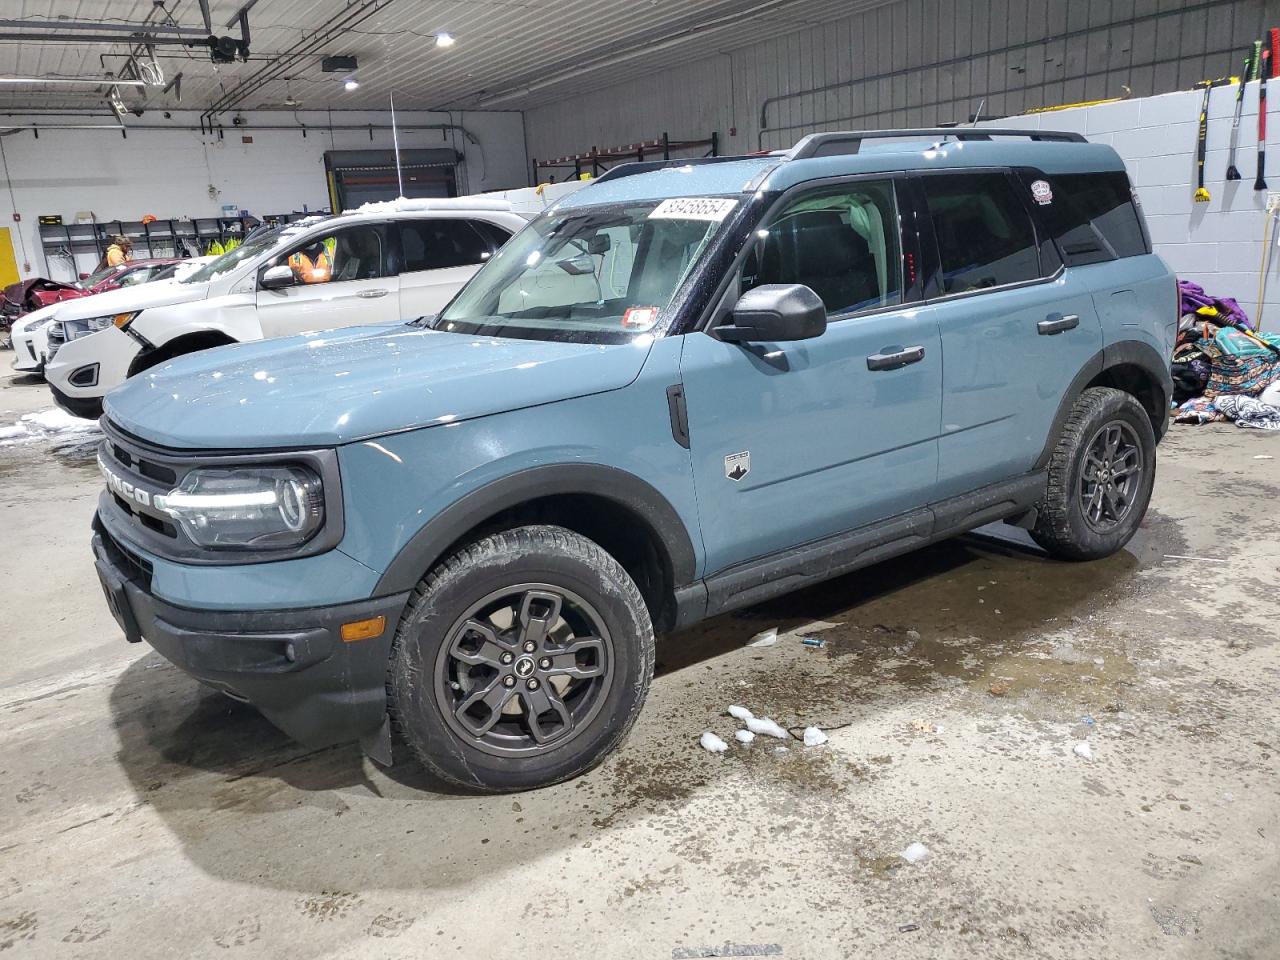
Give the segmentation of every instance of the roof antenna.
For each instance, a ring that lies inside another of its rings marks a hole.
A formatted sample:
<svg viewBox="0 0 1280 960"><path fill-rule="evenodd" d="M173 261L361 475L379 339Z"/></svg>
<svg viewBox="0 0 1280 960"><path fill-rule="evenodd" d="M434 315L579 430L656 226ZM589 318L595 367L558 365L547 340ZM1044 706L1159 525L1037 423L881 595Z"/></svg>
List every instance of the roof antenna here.
<svg viewBox="0 0 1280 960"><path fill-rule="evenodd" d="M398 136L398 128L396 122L394 102L394 91L390 91L391 120L393 135L393 143L399 192L398 196L404 199L404 192Z"/></svg>
<svg viewBox="0 0 1280 960"><path fill-rule="evenodd" d="M980 119L986 101L985 97L980 100L977 110L973 116L971 123L972 126L976 126Z"/></svg>

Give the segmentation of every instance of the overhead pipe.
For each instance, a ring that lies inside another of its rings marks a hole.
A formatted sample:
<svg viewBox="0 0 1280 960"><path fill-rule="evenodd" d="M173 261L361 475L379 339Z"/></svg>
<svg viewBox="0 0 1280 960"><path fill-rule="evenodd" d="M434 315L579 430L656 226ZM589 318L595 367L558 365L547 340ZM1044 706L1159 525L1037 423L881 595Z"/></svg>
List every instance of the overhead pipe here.
<svg viewBox="0 0 1280 960"><path fill-rule="evenodd" d="M203 39L207 37L209 32L201 29L146 21L137 23L116 23L107 21L14 19L0 19L0 29L15 29L34 28L58 31L70 30L75 31L99 31L129 34L150 34Z"/></svg>
<svg viewBox="0 0 1280 960"><path fill-rule="evenodd" d="M217 114L236 107L246 98L269 83L278 79L299 61L315 53L336 36L360 23L389 6L395 0L366 0L358 5L349 6L332 17L311 34L298 41L294 46L281 53L271 62L221 96L202 113L205 121L211 124Z"/></svg>

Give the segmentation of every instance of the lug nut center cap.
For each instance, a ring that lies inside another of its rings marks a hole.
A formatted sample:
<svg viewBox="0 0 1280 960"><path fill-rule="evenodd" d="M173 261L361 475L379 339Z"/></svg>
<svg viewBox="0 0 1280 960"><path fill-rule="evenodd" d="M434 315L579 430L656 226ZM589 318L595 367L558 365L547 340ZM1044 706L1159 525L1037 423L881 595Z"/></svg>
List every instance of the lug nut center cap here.
<svg viewBox="0 0 1280 960"><path fill-rule="evenodd" d="M513 671L518 677L525 679L533 675L535 671L535 661L530 657L522 657L514 663Z"/></svg>

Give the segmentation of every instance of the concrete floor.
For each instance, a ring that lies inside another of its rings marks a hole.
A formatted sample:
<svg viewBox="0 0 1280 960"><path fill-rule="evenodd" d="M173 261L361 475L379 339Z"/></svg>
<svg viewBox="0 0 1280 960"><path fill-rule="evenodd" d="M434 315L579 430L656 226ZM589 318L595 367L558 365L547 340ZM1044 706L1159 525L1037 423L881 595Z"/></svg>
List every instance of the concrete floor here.
<svg viewBox="0 0 1280 960"><path fill-rule="evenodd" d="M1049 563L1016 536L976 534L663 640L658 674L645 713L624 748L587 778L531 794L484 799L441 791L411 762L385 772L348 747L309 752L287 741L252 711L202 690L145 646L126 646L102 602L86 542L98 481L85 444L0 447L0 539L5 588L0 608L0 954L17 957L462 957L671 958L692 956L1211 958L1275 957L1280 934L1280 573L1280 436L1217 426L1175 429L1162 448L1155 500L1143 530L1125 553L1090 566ZM830 730L829 745L777 753L773 740L711 756L696 745L705 728L729 739L736 725L723 711L736 701L791 727L814 723ZM0 376L0 426L50 404L43 384ZM775 625L782 635L774 647L745 648L752 634ZM910 866L897 854L919 840L933 855ZM800 644L808 634L828 641L820 650ZM1087 739L1092 761L1071 752Z"/></svg>

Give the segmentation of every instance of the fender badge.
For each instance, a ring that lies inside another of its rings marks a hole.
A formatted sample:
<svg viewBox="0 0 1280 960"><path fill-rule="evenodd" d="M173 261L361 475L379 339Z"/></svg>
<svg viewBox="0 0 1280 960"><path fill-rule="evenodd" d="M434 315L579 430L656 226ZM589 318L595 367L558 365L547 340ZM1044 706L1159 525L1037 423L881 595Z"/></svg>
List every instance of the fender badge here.
<svg viewBox="0 0 1280 960"><path fill-rule="evenodd" d="M749 474L751 468L749 451L744 451L726 456L724 460L726 478L730 479L736 482L742 479Z"/></svg>

